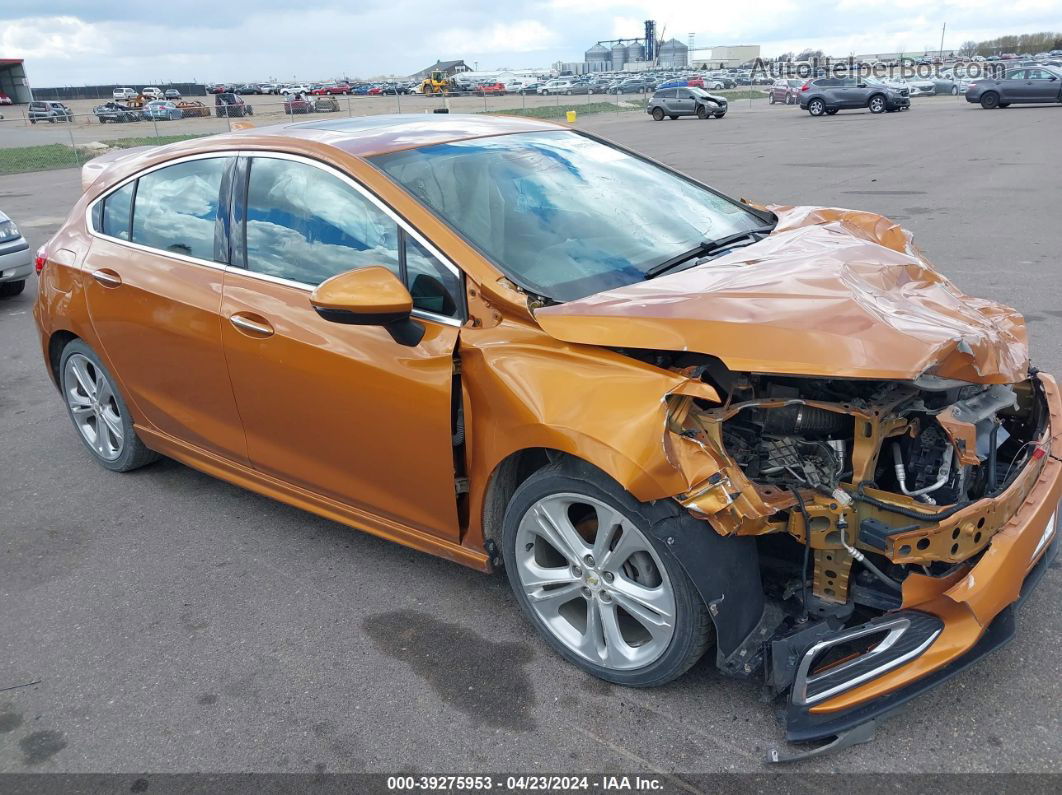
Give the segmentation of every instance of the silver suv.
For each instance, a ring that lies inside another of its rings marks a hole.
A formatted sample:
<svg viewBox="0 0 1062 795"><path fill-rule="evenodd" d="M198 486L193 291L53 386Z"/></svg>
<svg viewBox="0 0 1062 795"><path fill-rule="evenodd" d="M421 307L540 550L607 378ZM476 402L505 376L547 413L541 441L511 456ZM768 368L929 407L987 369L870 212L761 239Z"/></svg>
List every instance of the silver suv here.
<svg viewBox="0 0 1062 795"><path fill-rule="evenodd" d="M670 87L657 90L647 103L646 110L655 120L661 121L666 117L673 119L683 116L696 116L702 120L710 117L721 118L726 114L728 107L726 98L712 94L699 87Z"/></svg>
<svg viewBox="0 0 1062 795"><path fill-rule="evenodd" d="M57 121L73 122L73 111L63 103L52 101L34 101L29 103L27 115L32 125L39 121L48 121L53 124Z"/></svg>
<svg viewBox="0 0 1062 795"><path fill-rule="evenodd" d="M810 81L800 91L800 108L806 110L813 116L833 115L842 109L857 109L866 108L875 114L909 109L910 105L909 92L906 88L895 88L875 79L854 77L846 78L831 78L825 77Z"/></svg>

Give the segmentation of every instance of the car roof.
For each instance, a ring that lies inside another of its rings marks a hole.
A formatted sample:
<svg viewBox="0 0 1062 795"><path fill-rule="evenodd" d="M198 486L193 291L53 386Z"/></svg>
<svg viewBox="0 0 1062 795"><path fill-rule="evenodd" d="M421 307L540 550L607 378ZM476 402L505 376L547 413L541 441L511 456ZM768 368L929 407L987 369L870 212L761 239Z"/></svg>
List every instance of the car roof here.
<svg viewBox="0 0 1062 795"><path fill-rule="evenodd" d="M245 129L200 140L204 142L230 139L236 146L244 137L253 136L308 139L338 148L351 155L364 157L396 151L463 140L515 133L565 130L565 125L525 118L479 114L394 114L388 115L340 118Z"/></svg>

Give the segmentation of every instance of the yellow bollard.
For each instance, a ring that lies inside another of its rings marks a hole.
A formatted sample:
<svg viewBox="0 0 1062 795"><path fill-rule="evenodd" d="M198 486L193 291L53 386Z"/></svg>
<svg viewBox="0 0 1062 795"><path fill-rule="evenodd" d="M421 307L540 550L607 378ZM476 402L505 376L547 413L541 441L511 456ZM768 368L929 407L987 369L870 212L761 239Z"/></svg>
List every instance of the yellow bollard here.
<svg viewBox="0 0 1062 795"><path fill-rule="evenodd" d="M575 123L577 116L576 110L568 110L566 113L566 118L568 123L573 124Z"/></svg>

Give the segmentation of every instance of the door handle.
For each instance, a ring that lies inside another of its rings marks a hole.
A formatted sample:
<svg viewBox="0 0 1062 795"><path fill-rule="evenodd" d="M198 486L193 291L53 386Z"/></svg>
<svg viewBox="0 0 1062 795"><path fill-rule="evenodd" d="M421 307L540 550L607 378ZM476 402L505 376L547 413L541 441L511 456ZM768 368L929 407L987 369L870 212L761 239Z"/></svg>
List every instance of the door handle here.
<svg viewBox="0 0 1062 795"><path fill-rule="evenodd" d="M119 287L122 283L122 279L114 270L104 268L96 270L92 272L92 276L101 284L106 287Z"/></svg>
<svg viewBox="0 0 1062 795"><path fill-rule="evenodd" d="M229 317L230 321L234 327L250 336L261 338L274 335L274 329L269 323L262 320L254 320L242 314L237 313Z"/></svg>

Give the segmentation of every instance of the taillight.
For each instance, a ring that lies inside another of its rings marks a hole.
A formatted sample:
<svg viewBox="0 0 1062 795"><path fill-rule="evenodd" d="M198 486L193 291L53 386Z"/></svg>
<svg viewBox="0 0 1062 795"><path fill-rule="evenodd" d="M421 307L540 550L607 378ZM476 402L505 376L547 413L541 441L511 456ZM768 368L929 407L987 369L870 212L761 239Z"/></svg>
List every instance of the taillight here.
<svg viewBox="0 0 1062 795"><path fill-rule="evenodd" d="M42 246L36 251L35 264L35 270L36 274L40 274L47 260L46 248Z"/></svg>
<svg viewBox="0 0 1062 795"><path fill-rule="evenodd" d="M804 92L809 91L810 87L810 83L806 83L801 87L801 91Z"/></svg>

